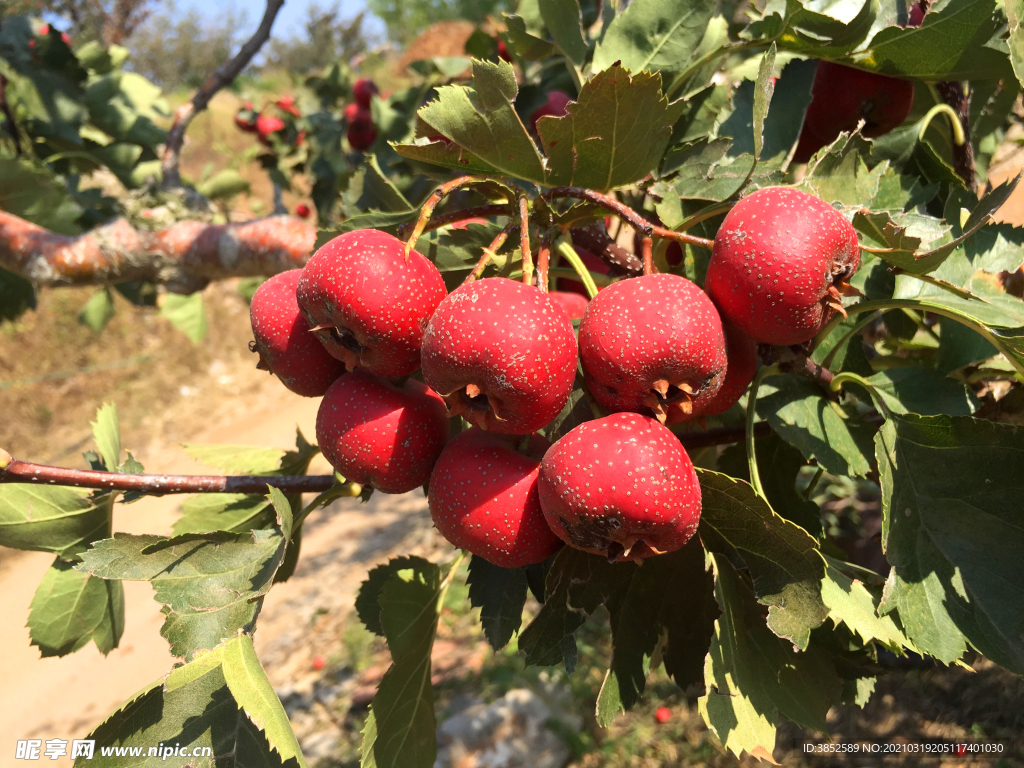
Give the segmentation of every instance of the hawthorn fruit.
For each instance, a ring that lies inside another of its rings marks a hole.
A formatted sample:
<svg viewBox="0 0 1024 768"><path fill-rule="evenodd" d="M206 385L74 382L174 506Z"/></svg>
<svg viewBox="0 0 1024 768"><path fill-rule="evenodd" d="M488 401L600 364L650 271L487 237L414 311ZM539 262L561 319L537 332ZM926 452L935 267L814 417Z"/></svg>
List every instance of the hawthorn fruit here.
<svg viewBox="0 0 1024 768"><path fill-rule="evenodd" d="M365 151L373 144L377 136L370 112L365 108L355 103L350 103L345 109L344 113L348 126L346 136L351 147L357 151Z"/></svg>
<svg viewBox="0 0 1024 768"><path fill-rule="evenodd" d="M787 187L771 187L759 190L738 202L726 216L716 236L705 280L705 288L724 317L759 342L776 345L793 345L810 341L831 318L835 311L842 311L842 294L860 263L858 240L853 226L829 204L807 193Z"/></svg>
<svg viewBox="0 0 1024 768"><path fill-rule="evenodd" d="M310 215L311 211L308 205L304 203L300 203L295 207L295 212L298 217L305 219Z"/></svg>
<svg viewBox="0 0 1024 768"><path fill-rule="evenodd" d="M256 130L261 140L265 141L269 140L270 135L278 131L282 130L286 127L284 121L277 117L265 115L259 115L256 119Z"/></svg>
<svg viewBox="0 0 1024 768"><path fill-rule="evenodd" d="M325 458L346 480L370 486L385 493L405 493L426 483L450 433L445 402L422 382L410 378L400 387L360 369L342 376L326 391L317 415L316 433L319 446Z"/></svg>
<svg viewBox="0 0 1024 768"><path fill-rule="evenodd" d="M368 78L362 77L355 81L353 88L353 97L356 104L363 108L368 110L371 104L372 96L378 94L379 90L374 81Z"/></svg>
<svg viewBox="0 0 1024 768"><path fill-rule="evenodd" d="M343 361L349 369L361 367L379 375L396 377L410 374L419 368L420 348L427 322L446 294L444 282L436 266L413 249L406 260L404 243L391 235L374 229L365 229L346 233L332 239L317 251L303 269L297 292L297 300L316 335L331 355Z"/></svg>
<svg viewBox="0 0 1024 768"><path fill-rule="evenodd" d="M862 118L866 121L861 134L870 139L886 134L903 123L911 112L914 96L914 86L911 81L864 71L827 61L819 61L811 90L811 101L807 108L797 148L793 160L798 163L805 163L821 148L830 144L843 132L853 132Z"/></svg>
<svg viewBox="0 0 1024 768"><path fill-rule="evenodd" d="M546 425L563 409L573 386L577 362L576 338L568 318L539 289L505 278L495 277L466 283L448 295L433 314L423 338L422 363L424 381L445 398L452 416L463 415L477 426L502 433L528 435Z"/></svg>
<svg viewBox="0 0 1024 768"><path fill-rule="evenodd" d="M607 557L610 561L639 560L680 549L696 532L701 506L701 490L691 461L675 434L654 419L636 413L617 413L579 425L555 443L543 457L537 484L541 506L550 528L571 547Z"/></svg>
<svg viewBox="0 0 1024 768"><path fill-rule="evenodd" d="M490 433L475 427L458 435L442 451L430 479L429 508L436 527L449 542L502 568L516 568L544 561L564 545L548 526L541 509L537 489L540 460L550 443L538 434L531 437L527 456L515 450L519 437Z"/></svg>
<svg viewBox="0 0 1024 768"><path fill-rule="evenodd" d="M543 117L549 116L556 117L563 117L567 112L568 104L572 101L572 97L563 91L559 90L552 90L547 93L547 100L545 104L533 111L530 117L530 122L531 128L536 134L538 121Z"/></svg>
<svg viewBox="0 0 1024 768"><path fill-rule="evenodd" d="M699 414L720 389L726 374L726 344L718 311L705 293L692 282L680 276L661 273L620 281L604 289L590 303L579 327L579 348L584 376L592 396L604 408L612 412L631 411L654 416L664 424L680 423Z"/></svg>
<svg viewBox="0 0 1024 768"><path fill-rule="evenodd" d="M717 415L723 413L733 406L743 396L756 374L758 363L757 343L747 334L727 321L723 321L723 328L726 344L727 368L721 388L712 398L695 404L693 416L702 416Z"/></svg>
<svg viewBox="0 0 1024 768"><path fill-rule="evenodd" d="M575 319L581 319L586 311L589 301L586 296L575 292L566 292L554 291L547 294L550 301L557 307L563 311L570 320Z"/></svg>
<svg viewBox="0 0 1024 768"><path fill-rule="evenodd" d="M254 339L250 349L259 353L258 368L276 375L287 388L300 396L321 397L336 379L345 372L344 364L333 358L309 331L309 326L296 301L296 289L303 270L293 269L271 277L257 289L250 304L250 316Z"/></svg>

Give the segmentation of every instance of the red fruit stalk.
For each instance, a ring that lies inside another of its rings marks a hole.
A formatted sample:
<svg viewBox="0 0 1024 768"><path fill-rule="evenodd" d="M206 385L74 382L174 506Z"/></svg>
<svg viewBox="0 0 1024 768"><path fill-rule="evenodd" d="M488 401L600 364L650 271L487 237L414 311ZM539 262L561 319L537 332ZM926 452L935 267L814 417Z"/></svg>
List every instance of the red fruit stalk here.
<svg viewBox="0 0 1024 768"><path fill-rule="evenodd" d="M708 296L693 283L680 276L664 273L620 281L602 291L592 300L580 325L579 342L583 372L591 394L600 405L610 411L632 411L654 416L664 424L680 423L698 415L719 391L725 377L727 363L725 341L720 316Z"/></svg>
<svg viewBox="0 0 1024 768"><path fill-rule="evenodd" d="M751 337L735 326L725 321L723 327L726 344L727 366L723 383L717 394L701 403L695 402L693 416L702 416L717 415L723 413L733 406L743 395L753 380L757 370L758 360L757 344Z"/></svg>
<svg viewBox="0 0 1024 768"><path fill-rule="evenodd" d="M447 445L434 468L430 481L429 505L432 518L437 528L449 542L500 567L515 568L544 561L564 545L548 526L541 509L537 488L540 460L550 443L538 435L532 437L529 456L517 452L515 445L519 438L488 433L475 427L460 434Z"/></svg>
<svg viewBox="0 0 1024 768"><path fill-rule="evenodd" d="M700 488L693 465L675 435L652 418L632 413L619 413L581 424L555 443L542 460L538 484L541 506L550 528L570 546L607 557L610 561L637 560L680 549L694 535L699 521L701 502Z"/></svg>
<svg viewBox="0 0 1024 768"><path fill-rule="evenodd" d="M840 133L855 131L861 118L866 121L862 133L865 137L872 138L886 134L903 123L911 111L914 95L914 87L911 81L863 71L828 61L819 61L811 91L811 100L806 112L794 161L800 163L807 162L813 154L839 137Z"/></svg>
<svg viewBox="0 0 1024 768"><path fill-rule="evenodd" d="M304 268L297 292L298 302L316 335L331 355L343 361L349 369L361 367L379 375L397 377L411 374L420 366L420 349L427 322L446 294L444 282L436 267L414 249L406 260L404 243L391 235L377 230L367 229L345 233L331 240L317 251Z"/></svg>
<svg viewBox="0 0 1024 768"><path fill-rule="evenodd" d="M312 397L322 396L336 379L345 372L344 365L330 355L309 331L309 326L296 301L296 289L303 270L293 269L271 277L256 290L250 305L250 316L254 337L251 349L259 353L260 360L257 367L275 374L288 389L301 396Z"/></svg>
<svg viewBox="0 0 1024 768"><path fill-rule="evenodd" d="M410 379L400 388L383 379L362 371L353 371L336 380L324 396L317 415L316 434L320 450L333 467L348 480L370 486L386 493L405 493L426 483L450 433L444 401L421 382Z"/></svg>
<svg viewBox="0 0 1024 768"><path fill-rule="evenodd" d="M574 380L577 360L575 335L564 313L557 309L539 289L505 278L488 278L461 285L441 303L431 319L423 339L422 360L424 381L444 396L453 416L461 414L478 426L501 433L530 434L549 423L567 402Z"/></svg>
<svg viewBox="0 0 1024 768"><path fill-rule="evenodd" d="M777 345L799 344L812 339L837 311L842 311L841 294L848 289L848 280L861 263L857 235L851 224L829 204L809 194L787 187L772 187L757 191L737 203L726 216L716 236L704 286L724 317L759 342Z"/></svg>

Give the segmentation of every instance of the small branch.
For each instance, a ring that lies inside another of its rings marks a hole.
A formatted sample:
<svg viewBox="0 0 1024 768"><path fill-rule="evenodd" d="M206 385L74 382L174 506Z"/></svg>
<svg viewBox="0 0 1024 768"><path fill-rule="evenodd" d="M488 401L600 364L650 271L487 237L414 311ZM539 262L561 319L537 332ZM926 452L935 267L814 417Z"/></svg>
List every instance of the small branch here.
<svg viewBox="0 0 1024 768"><path fill-rule="evenodd" d="M627 222L642 235L650 235L652 231L652 224L645 219L630 207L607 195L587 189L576 187L555 187L539 197L549 203L553 199L561 199L565 198L582 200L598 204Z"/></svg>
<svg viewBox="0 0 1024 768"><path fill-rule="evenodd" d="M688 245L699 247L711 251L715 242L710 239L695 236L661 227L655 226L652 229L653 234L659 237L676 241Z"/></svg>
<svg viewBox="0 0 1024 768"><path fill-rule="evenodd" d="M162 156L162 186L166 189L182 187L179 165L185 133L194 116L204 110L217 92L234 81L268 39L277 15L285 0L267 0L265 13L257 30L232 59L219 67L190 100L176 110Z"/></svg>
<svg viewBox="0 0 1024 768"><path fill-rule="evenodd" d="M952 155L955 171L965 182L972 192L977 192L977 181L975 167L974 149L970 137L970 95L964 88L961 82L954 81L938 82L935 87L945 104L951 107L958 118L962 133L963 142L958 144L955 140L952 145Z"/></svg>
<svg viewBox="0 0 1024 768"><path fill-rule="evenodd" d="M16 155L21 156L22 150L19 131L9 104L6 93L6 87L9 81L0 73L0 108L9 126L9 131L13 141Z"/></svg>
<svg viewBox="0 0 1024 768"><path fill-rule="evenodd" d="M0 210L0 267L25 277L42 286L107 285L138 279L151 281L184 292L201 288L211 280L233 277L270 275L303 266L309 257L316 240L316 228L298 219L282 216L239 223L217 225L194 221L180 222L165 230L154 232L134 229L125 219L119 219L78 236L59 235Z"/></svg>
<svg viewBox="0 0 1024 768"><path fill-rule="evenodd" d="M407 256L425 229L437 205L450 193L460 188L479 181L477 177L466 175L446 182L438 187L428 198L422 206L420 215L406 243L406 256Z"/></svg>
<svg viewBox="0 0 1024 768"><path fill-rule="evenodd" d="M570 228L570 233L573 243L600 258L611 267L612 273L618 275L641 275L643 268L642 261L634 254L618 245L609 235L602 225L594 225L587 227Z"/></svg>
<svg viewBox="0 0 1024 768"><path fill-rule="evenodd" d="M550 234L545 234L538 249L537 262L537 283L543 292L547 293L549 289L550 241Z"/></svg>
<svg viewBox="0 0 1024 768"><path fill-rule="evenodd" d="M653 263L653 255L652 251L653 245L651 237L646 236L641 239L641 247L643 267L643 271L644 275L651 275L657 273Z"/></svg>
<svg viewBox="0 0 1024 768"><path fill-rule="evenodd" d="M287 493L324 492L334 485L335 479L332 475L310 476L272 476L136 475L87 470L80 470L36 464L11 458L7 467L0 470L0 483L22 483L77 487L103 490L136 491L152 495L191 493L222 493L265 494L269 484Z"/></svg>
<svg viewBox="0 0 1024 768"><path fill-rule="evenodd" d="M522 262L523 284L532 285L534 271L533 258L530 250L529 229L529 201L526 195L521 194L518 198L520 229L520 245Z"/></svg>
<svg viewBox="0 0 1024 768"><path fill-rule="evenodd" d="M429 232L442 227L476 218L490 218L496 216L507 216L510 212L509 206L505 204L491 204L452 212L433 217L424 225L423 233ZM398 237L406 240L416 223L405 223L398 228Z"/></svg>
<svg viewBox="0 0 1024 768"><path fill-rule="evenodd" d="M483 255L474 268L463 283L468 283L474 281L480 277L492 259L496 257L496 251L503 246L511 232L518 228L520 225L518 221L513 220L508 223L494 239L490 245L484 249Z"/></svg>

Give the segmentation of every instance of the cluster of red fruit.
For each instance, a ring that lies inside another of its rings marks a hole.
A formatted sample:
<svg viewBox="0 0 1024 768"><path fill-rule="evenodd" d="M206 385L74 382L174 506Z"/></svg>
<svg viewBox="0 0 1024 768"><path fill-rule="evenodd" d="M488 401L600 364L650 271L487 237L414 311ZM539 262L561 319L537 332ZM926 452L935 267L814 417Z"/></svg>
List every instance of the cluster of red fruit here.
<svg viewBox="0 0 1024 768"><path fill-rule="evenodd" d="M364 151L370 148L377 136L370 109L372 97L379 92L375 83L367 78L358 78L353 86L353 102L347 105L344 111L344 116L348 124L347 137L349 143L353 150Z"/></svg>
<svg viewBox="0 0 1024 768"><path fill-rule="evenodd" d="M620 280L601 290L584 311L577 339L568 315L540 288L497 276L468 282L448 294L439 271L428 259L387 233L365 229L338 236L319 249L304 268L273 276L254 294L250 315L260 362L299 395L322 396L315 433L324 456L345 478L390 493L406 492L429 482L429 506L436 526L449 541L497 565L513 568L544 560L565 543L615 560L640 559L680 548L695 532L700 513L700 489L691 460L668 425L727 410L740 398L754 376L757 363L756 343L792 344L810 340L831 317L841 288L859 264L858 240L852 226L826 202L792 188L776 187L754 192L731 209L716 236L705 291L683 277L665 273ZM592 400L611 414L581 424L553 444L537 433L563 410L573 388L579 362ZM449 440L449 416L461 416L473 426Z"/></svg>
<svg viewBox="0 0 1024 768"><path fill-rule="evenodd" d="M288 126L280 117L257 112L252 102L246 101L233 119L237 127L244 132L257 134L258 140L266 146L271 146L271 135L280 134L284 140ZM295 104L294 99L291 95L287 94L277 99L274 103L279 109L296 117L300 117L301 113ZM306 131L300 130L294 134L294 145L299 146L304 140Z"/></svg>

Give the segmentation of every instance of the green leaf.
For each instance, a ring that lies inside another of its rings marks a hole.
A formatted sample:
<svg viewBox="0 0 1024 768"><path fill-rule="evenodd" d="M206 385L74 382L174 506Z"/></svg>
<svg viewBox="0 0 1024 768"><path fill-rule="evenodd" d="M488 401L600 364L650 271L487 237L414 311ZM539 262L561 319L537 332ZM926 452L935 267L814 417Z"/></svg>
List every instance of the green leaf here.
<svg viewBox="0 0 1024 768"><path fill-rule="evenodd" d="M486 637L494 650L499 650L507 645L522 624L522 614L527 595L527 575L523 568L514 569L504 568L492 564L474 554L469 565L468 583L471 606L481 608L480 617Z"/></svg>
<svg viewBox="0 0 1024 768"><path fill-rule="evenodd" d="M597 74L583 85L577 101L563 117L546 116L538 120L537 129L549 159L546 183L553 185L571 185L606 191L638 181L657 168L684 105L682 101L670 104L662 93L660 73L638 73L632 75L620 66L614 66Z"/></svg>
<svg viewBox="0 0 1024 768"><path fill-rule="evenodd" d="M193 343L197 344L207 335L207 322L201 293L194 293L187 296L171 293L167 293L160 305L160 312L174 327L186 335Z"/></svg>
<svg viewBox="0 0 1024 768"><path fill-rule="evenodd" d="M256 655L251 636L243 634L228 641L219 649L222 662L222 671L226 684L238 705L265 736L271 747L278 752L284 761L295 760L300 767L306 765L300 746L283 707Z"/></svg>
<svg viewBox="0 0 1024 768"><path fill-rule="evenodd" d="M512 106L518 91L513 67L505 61L494 62L473 61L473 88L459 85L448 85L437 89L437 99L428 103L417 112L418 116L439 134L451 141L454 145L437 142L425 145L395 145L396 151L403 156L455 168L464 173L499 173L543 184L546 175L543 159Z"/></svg>
<svg viewBox="0 0 1024 768"><path fill-rule="evenodd" d="M416 244L416 250L430 260L440 271L449 291L453 290L464 281L482 256L484 248L489 246L501 228L493 224L472 223L463 229L455 229L446 231L436 230L421 237Z"/></svg>
<svg viewBox="0 0 1024 768"><path fill-rule="evenodd" d="M578 0L537 0L540 13L545 25L559 48L576 67L582 66L588 52L588 46L584 38L580 6Z"/></svg>
<svg viewBox="0 0 1024 768"><path fill-rule="evenodd" d="M830 474L863 477L871 470L868 427L864 422L842 410L837 404L827 398L821 387L811 380L795 376L772 376L765 383L775 391L758 399L756 407L759 415L767 420L782 439L799 449L808 460L815 460Z"/></svg>
<svg viewBox="0 0 1024 768"><path fill-rule="evenodd" d="M293 532L293 515L291 503L289 499L280 489L271 486L267 497L272 504L277 516L276 522L283 535L286 539L290 539Z"/></svg>
<svg viewBox="0 0 1024 768"><path fill-rule="evenodd" d="M37 304L34 287L31 282L21 276L0 268L0 321L15 319L29 309L35 309Z"/></svg>
<svg viewBox="0 0 1024 768"><path fill-rule="evenodd" d="M715 4L688 0L635 0L609 24L595 50L592 65L593 72L603 71L618 62L626 70L636 73L646 70L661 71L664 79L670 80L669 73L681 72L689 66L715 12Z"/></svg>
<svg viewBox="0 0 1024 768"><path fill-rule="evenodd" d="M411 556L391 559L388 563L380 565L370 570L366 578L361 585L355 601L355 608L360 620L368 630L382 637L385 635L384 628L381 622L380 596L386 582L399 571L408 569L425 568L429 563L421 558Z"/></svg>
<svg viewBox="0 0 1024 768"><path fill-rule="evenodd" d="M218 172L208 179L200 183L196 188L199 193L211 200L227 200L237 195L250 190L250 183L236 170L227 168Z"/></svg>
<svg viewBox="0 0 1024 768"><path fill-rule="evenodd" d="M912 412L927 415L970 416L981 405L971 391L961 382L934 370L914 366L884 370L867 378L891 412L903 414Z"/></svg>
<svg viewBox="0 0 1024 768"><path fill-rule="evenodd" d="M1011 64L1019 82L1024 86L1024 32L1021 28L1021 16L1024 10L1018 0L1006 0L1003 5L1009 24L1009 47Z"/></svg>
<svg viewBox="0 0 1024 768"><path fill-rule="evenodd" d="M431 652L436 632L441 590L441 569L419 558L406 558L409 567L391 568L378 593L381 626L386 637L393 662L383 678L371 706L372 726L368 723L363 735L362 766L373 765L382 768L432 768L436 755L436 723L431 683Z"/></svg>
<svg viewBox="0 0 1024 768"><path fill-rule="evenodd" d="M83 554L78 570L106 579L151 581L166 618L160 633L170 642L172 654L190 659L200 650L214 648L225 638L233 637L238 630L250 631L260 608L262 596L269 590L275 573L284 556L285 540L278 530L255 530L246 534L216 533L183 535L169 539L148 535L140 536L117 533L113 538L98 542Z"/></svg>
<svg viewBox="0 0 1024 768"><path fill-rule="evenodd" d="M91 422L94 439L107 470L113 472L120 466L121 445L118 413L115 403L106 403L97 410L96 421Z"/></svg>
<svg viewBox="0 0 1024 768"><path fill-rule="evenodd" d="M23 158L12 159L0 158L0 209L16 215L33 223L61 234L69 235L81 233L82 229L78 222L84 210L69 195L66 188L56 176L43 167Z"/></svg>
<svg viewBox="0 0 1024 768"><path fill-rule="evenodd" d="M355 216L370 210L390 212L409 212L414 208L401 192L384 173L380 167L377 156L372 154L367 156L364 163L357 170L350 180L348 187L342 198L342 208L348 216Z"/></svg>
<svg viewBox="0 0 1024 768"><path fill-rule="evenodd" d="M108 287L104 287L93 294L80 311L78 315L78 321L97 333L101 332L115 313L112 295Z"/></svg>
<svg viewBox="0 0 1024 768"><path fill-rule="evenodd" d="M705 666L706 694L698 700L698 709L710 729L715 732L722 744L738 757L745 751L756 757L770 757L775 745L775 731L781 715L804 727L822 731L827 730L825 717L830 707L839 700L842 686L831 660L815 646L798 653L789 643L767 631L752 593L726 558L713 557L716 574L715 592L722 614L716 623L714 636Z"/></svg>
<svg viewBox="0 0 1024 768"><path fill-rule="evenodd" d="M270 524L271 516L269 512L271 506L266 497L252 494L203 494L191 498L182 503L182 516L174 523L172 530L175 536L190 533L200 533L216 531L227 531L240 533L257 528L264 528Z"/></svg>
<svg viewBox="0 0 1024 768"><path fill-rule="evenodd" d="M66 655L80 649L90 641L94 641L99 651L105 655L118 645L124 626L124 598L122 586L119 582L108 582L74 570L73 565L57 557L48 569L34 595L28 622L31 643L39 647L42 657Z"/></svg>
<svg viewBox="0 0 1024 768"><path fill-rule="evenodd" d="M824 622L827 610L821 600L820 585L826 568L814 538L801 528L777 515L749 484L719 473L706 470L697 470L702 492L702 510L698 533L708 550L739 558L750 572L758 601L768 607L767 626L778 636L789 640L800 649L807 649L811 630Z"/></svg>
<svg viewBox="0 0 1024 768"><path fill-rule="evenodd" d="M509 46L516 59L527 61L540 61L555 54L557 48L549 42L530 33L523 18L516 15L502 14L506 27L505 35Z"/></svg>
<svg viewBox="0 0 1024 768"><path fill-rule="evenodd" d="M806 175L796 188L814 195L828 202L857 207L863 206L876 197L879 192L883 178L888 170L888 163L881 163L870 171L865 160L871 145L859 135L842 134L830 145L820 150L809 162Z"/></svg>
<svg viewBox="0 0 1024 768"><path fill-rule="evenodd" d="M910 415L889 418L876 439L882 495L882 545L893 568L882 599L886 607L896 607L907 636L918 648L948 664L966 651L965 639L992 660L1018 674L1024 674L1024 614L1019 610L1024 591L1024 564L1019 555L1024 544L1019 501L1024 490L1024 429L966 417Z"/></svg>
<svg viewBox="0 0 1024 768"><path fill-rule="evenodd" d="M71 559L87 548L90 543L110 535L111 516L111 498L108 494L94 495L85 489L12 483L0 485L0 545L18 549L52 552L65 559Z"/></svg>
<svg viewBox="0 0 1024 768"><path fill-rule="evenodd" d="M182 447L190 457L210 467L221 470L226 473L241 475L273 473L280 468L284 451L278 449L230 445L198 444L187 444Z"/></svg>
<svg viewBox="0 0 1024 768"><path fill-rule="evenodd" d="M851 578L830 562L827 567L821 590L823 600L829 611L828 617L837 625L843 623L866 643L877 641L897 653L902 653L904 648L915 650L891 617L878 615L880 597L869 591L861 581Z"/></svg>
<svg viewBox="0 0 1024 768"><path fill-rule="evenodd" d="M659 183L652 188L652 193L665 197L673 193L680 199L724 201L740 193L743 184L750 174L754 159L752 155L746 154L734 158L728 155L730 144L728 139L700 140L693 144L671 150L666 156L663 172L667 173L678 168L679 172L671 181ZM769 170L769 177L754 177L757 181L756 186L762 186L766 180L775 178Z"/></svg>
<svg viewBox="0 0 1024 768"><path fill-rule="evenodd" d="M754 89L753 100L753 134L754 154L755 158L760 158L764 140L764 124L769 108L774 90L773 73L776 55L776 46L773 42L762 58L759 67Z"/></svg>

